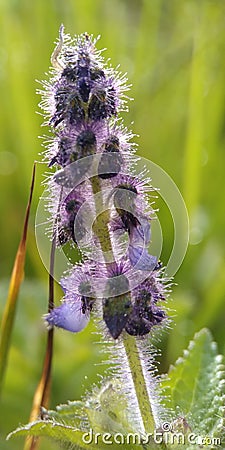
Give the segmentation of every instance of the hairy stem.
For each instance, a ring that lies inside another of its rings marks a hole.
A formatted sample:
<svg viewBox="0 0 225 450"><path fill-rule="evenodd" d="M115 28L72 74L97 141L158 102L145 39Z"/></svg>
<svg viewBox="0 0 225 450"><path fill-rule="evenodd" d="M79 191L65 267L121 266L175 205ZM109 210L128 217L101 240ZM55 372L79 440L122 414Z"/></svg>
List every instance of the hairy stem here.
<svg viewBox="0 0 225 450"><path fill-rule="evenodd" d="M126 354L135 391L144 428L147 433L150 433L154 431L155 427L154 417L153 416L151 403L148 392L144 373L142 368L139 350L137 346L136 339L134 336L131 336L124 332L123 336L123 344L125 348Z"/></svg>

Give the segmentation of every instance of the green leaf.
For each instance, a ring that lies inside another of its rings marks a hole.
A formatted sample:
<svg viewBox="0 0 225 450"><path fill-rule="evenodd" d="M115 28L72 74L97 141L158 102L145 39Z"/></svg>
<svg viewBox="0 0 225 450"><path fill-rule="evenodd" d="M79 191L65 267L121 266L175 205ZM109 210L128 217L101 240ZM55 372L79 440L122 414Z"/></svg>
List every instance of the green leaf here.
<svg viewBox="0 0 225 450"><path fill-rule="evenodd" d="M126 401L121 393L121 386L117 380L105 380L100 388L94 387L92 394L83 401L68 402L68 404L58 406L55 411L42 409L42 414L43 420L38 420L21 427L9 434L8 439L14 436L38 437L45 436L58 442L62 448L85 449L107 449L109 445L120 448L130 450L131 446L136 450L159 449L165 449L164 445L155 444L153 438L149 437L149 444L142 443L142 436L132 428L128 421L128 414Z"/></svg>
<svg viewBox="0 0 225 450"><path fill-rule="evenodd" d="M65 424L60 423L53 421L44 421L40 420L31 423L23 427L17 429L8 435L8 439L15 435L20 436L33 436L42 437L47 436L45 437L51 438L57 441L61 444L63 443L64 448L66 448L72 444L74 445L73 449L83 449L89 447L85 444L82 439L84 432L80 431L75 428ZM97 445L90 445L89 448L91 449L97 448Z"/></svg>
<svg viewBox="0 0 225 450"><path fill-rule="evenodd" d="M8 439L15 435L20 436L30 436L30 435L39 437L41 436L51 438L58 442L64 448L80 450L87 449L93 450L97 449L104 450L108 449L110 444L109 439L112 443L114 448L116 447L121 448L121 442L123 449L127 450L131 449L131 444L126 444L126 436L123 436L122 433L117 433L117 442L114 441L114 437L112 435L107 437L106 434L94 433L91 429L87 431L83 431L79 430L74 427L53 421L44 421L40 420L40 421L33 422L12 432L8 437ZM143 450L143 446L137 444L132 447L138 450ZM103 441L108 439L108 443Z"/></svg>
<svg viewBox="0 0 225 450"><path fill-rule="evenodd" d="M176 413L175 428L177 423L183 420L187 434L192 432L199 436L204 437L208 436L221 438L221 444L225 437L224 430L225 420L224 422L225 400L224 390L225 384L225 374L222 356L218 355L216 343L212 339L211 335L208 330L204 329L195 335L194 339L190 343L188 349L184 351L183 357L179 358L175 364L169 371L169 377L165 377L160 383L165 395L164 405L170 410ZM193 448L187 446L186 448Z"/></svg>

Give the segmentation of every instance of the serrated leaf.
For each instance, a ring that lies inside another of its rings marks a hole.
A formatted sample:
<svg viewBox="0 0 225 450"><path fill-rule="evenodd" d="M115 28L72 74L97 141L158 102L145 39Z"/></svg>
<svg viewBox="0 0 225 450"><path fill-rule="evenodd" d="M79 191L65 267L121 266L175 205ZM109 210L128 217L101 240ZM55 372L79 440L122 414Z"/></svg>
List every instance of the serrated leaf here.
<svg viewBox="0 0 225 450"><path fill-rule="evenodd" d="M58 442L62 448L77 449L99 449L105 450L110 444L115 448L120 448L127 449L144 450L165 449L164 445L155 444L153 437L149 437L149 443L143 441L143 436L132 428L128 420L128 414L126 401L121 393L121 386L117 379L111 380L104 380L100 388L94 387L93 392L85 400L71 402L57 407L56 411L52 410L48 411L42 408L42 420L37 420L15 430L7 437L20 436L32 437L35 439L45 436Z"/></svg>
<svg viewBox="0 0 225 450"><path fill-rule="evenodd" d="M40 420L31 423L23 427L17 429L8 435L8 439L14 436L27 436L46 437L51 438L60 443L61 446L62 442L65 449L68 446L74 446L73 448L78 449L76 450L87 448L87 445L83 442L82 437L84 432L80 431L75 428L65 424L53 421L44 421ZM89 445L89 448L92 449L97 448L96 446Z"/></svg>
<svg viewBox="0 0 225 450"><path fill-rule="evenodd" d="M45 437L52 438L65 448L80 450L86 449L93 450L99 449L104 450L108 449L110 444L109 440L112 441L113 447L121 448L121 442L124 438L124 442L122 445L123 449L130 450L131 448L130 444L126 444L125 441L126 437L119 433L117 435L118 443L114 442L112 435L107 437L105 432L104 436L99 433L95 434L90 431L82 431L70 426L52 421L41 421L41 420L29 424L14 431L8 436L8 439L14 436L30 436ZM137 450L143 450L143 446L138 444L131 447ZM108 439L108 443L103 441Z"/></svg>
<svg viewBox="0 0 225 450"><path fill-rule="evenodd" d="M56 410L48 410L44 408L41 409L41 416L45 422L49 421L62 423L71 427L79 429L80 427L81 421L87 423L87 416L85 412L82 402L72 402L68 402L68 404L56 406ZM82 405L81 407L75 405L78 403L81 403Z"/></svg>
<svg viewBox="0 0 225 450"><path fill-rule="evenodd" d="M190 343L188 349L184 351L183 357L179 358L175 364L169 371L169 377L162 380L161 385L165 395L164 405L170 410L176 413L176 418L183 417L187 424L187 428L199 436L221 437L221 443L224 438L224 425L225 397L224 393L225 379L225 374L223 362L221 356L217 354L217 346L208 330L204 329L195 335L194 339Z"/></svg>

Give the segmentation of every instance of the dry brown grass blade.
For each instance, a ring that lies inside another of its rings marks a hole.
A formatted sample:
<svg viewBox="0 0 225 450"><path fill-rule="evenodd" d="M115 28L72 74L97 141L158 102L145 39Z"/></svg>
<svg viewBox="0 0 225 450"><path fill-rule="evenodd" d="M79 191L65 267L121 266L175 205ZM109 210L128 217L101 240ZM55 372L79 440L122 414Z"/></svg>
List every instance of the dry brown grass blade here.
<svg viewBox="0 0 225 450"><path fill-rule="evenodd" d="M48 331L48 336L47 345L42 374L34 395L32 408L30 416L29 421L32 422L38 419L41 415L41 407L47 408L48 406L50 395L51 373L52 354L53 348L53 329ZM35 437L29 436L31 437L26 438L24 450L36 450L38 447L40 439L39 437Z"/></svg>
<svg viewBox="0 0 225 450"><path fill-rule="evenodd" d="M34 186L35 176L35 163L33 169L31 185L29 198L26 210L25 218L21 240L17 251L11 276L8 295L2 318L0 334L0 394L1 392L5 373L7 365L7 362L10 345L12 331L15 317L17 301L18 297L19 289L24 277L24 267L26 250L27 232L31 205Z"/></svg>
<svg viewBox="0 0 225 450"><path fill-rule="evenodd" d="M50 329L48 332L47 344L43 367L43 368L40 380L35 392L30 416L29 421L32 422L36 420L41 417L41 411L42 407L47 408L49 403L50 395L51 376L51 372L53 349L53 335L54 337L53 329ZM53 237L50 259L49 287L49 291L48 312L52 309L54 305L54 280L53 276L54 270L54 264L55 248L56 244L55 237ZM37 450L40 441L40 437L31 437L26 438L25 443L24 450Z"/></svg>

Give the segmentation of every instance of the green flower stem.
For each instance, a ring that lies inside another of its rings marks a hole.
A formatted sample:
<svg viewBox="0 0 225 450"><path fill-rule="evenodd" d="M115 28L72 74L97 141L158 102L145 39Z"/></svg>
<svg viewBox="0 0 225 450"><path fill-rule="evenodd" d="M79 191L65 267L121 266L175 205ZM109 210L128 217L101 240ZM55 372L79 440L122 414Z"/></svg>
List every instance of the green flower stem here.
<svg viewBox="0 0 225 450"><path fill-rule="evenodd" d="M153 433L155 428L154 418L153 416L151 402L147 388L146 382L141 363L139 352L136 341L136 338L124 333L122 337L127 359L128 362L140 413L146 433ZM91 179L92 188L95 200L96 214L96 219L93 226L94 231L99 240L100 244L106 263L110 262L108 256L110 254L112 262L113 251L108 228L109 216L109 210L104 211L103 197L101 191L101 182L97 176Z"/></svg>
<svg viewBox="0 0 225 450"><path fill-rule="evenodd" d="M129 365L133 383L138 403L141 416L146 433L154 433L155 425L150 398L149 399L149 394L147 389L146 382L141 363L139 352L136 341L136 338L127 334L128 333L123 333L123 343L126 353L127 358Z"/></svg>

